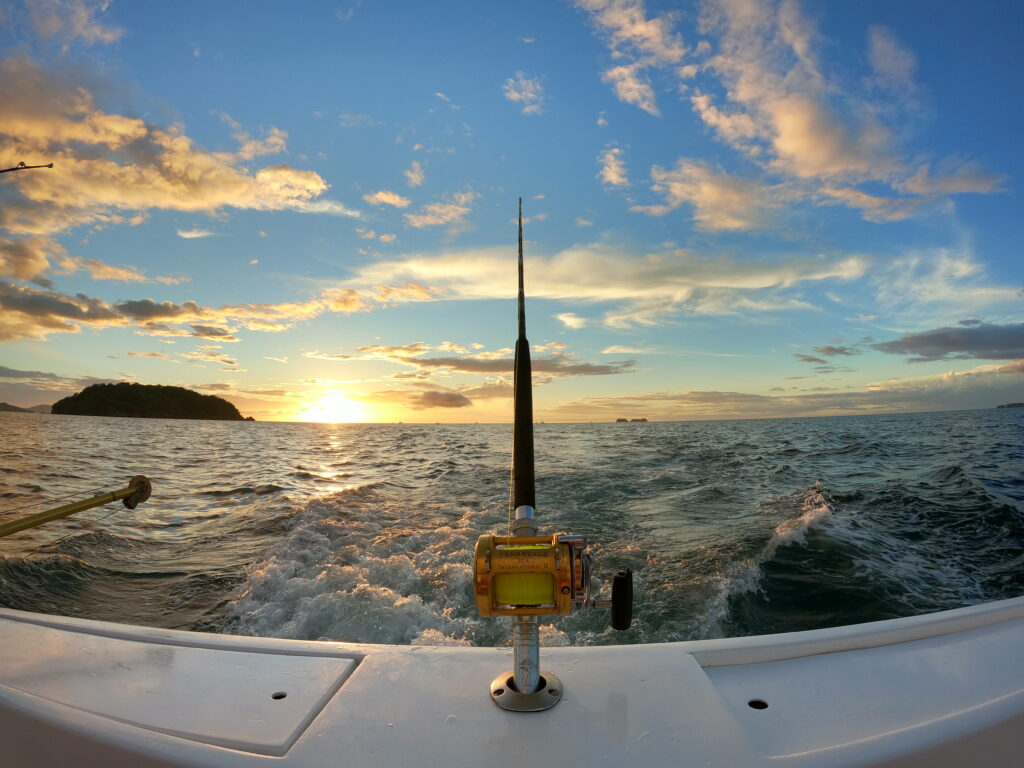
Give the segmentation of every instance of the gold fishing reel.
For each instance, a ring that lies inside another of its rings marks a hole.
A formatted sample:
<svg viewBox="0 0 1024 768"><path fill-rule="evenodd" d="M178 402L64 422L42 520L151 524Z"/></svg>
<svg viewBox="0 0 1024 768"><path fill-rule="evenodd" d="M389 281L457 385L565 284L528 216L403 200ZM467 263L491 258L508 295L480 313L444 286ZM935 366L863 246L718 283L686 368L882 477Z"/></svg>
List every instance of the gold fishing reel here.
<svg viewBox="0 0 1024 768"><path fill-rule="evenodd" d="M475 600L480 615L485 617L516 616L568 616L577 608L612 608L612 627L619 630L629 629L632 619L632 573L628 570L617 574L613 580L611 600L593 600L590 593L591 573L594 558L585 537L558 533L545 537L508 537L486 534L479 538L474 553Z"/></svg>

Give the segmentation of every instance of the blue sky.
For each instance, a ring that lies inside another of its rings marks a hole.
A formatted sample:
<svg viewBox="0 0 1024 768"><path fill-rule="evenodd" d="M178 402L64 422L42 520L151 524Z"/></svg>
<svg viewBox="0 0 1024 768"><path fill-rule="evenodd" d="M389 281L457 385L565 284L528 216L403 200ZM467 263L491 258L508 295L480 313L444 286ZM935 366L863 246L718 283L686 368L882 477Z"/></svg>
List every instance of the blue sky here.
<svg viewBox="0 0 1024 768"><path fill-rule="evenodd" d="M1024 331L1019 138L1024 10L1015 4L855 3L593 0L515 4L384 2L175 4L42 0L0 5L0 158L5 165L54 161L55 167L0 175L0 399L23 406L48 403L98 380L174 384L224 396L260 420L499 421L509 420L516 198L525 199L529 336L534 346L537 417L550 421L734 418L977 408L1024 398Z"/></svg>

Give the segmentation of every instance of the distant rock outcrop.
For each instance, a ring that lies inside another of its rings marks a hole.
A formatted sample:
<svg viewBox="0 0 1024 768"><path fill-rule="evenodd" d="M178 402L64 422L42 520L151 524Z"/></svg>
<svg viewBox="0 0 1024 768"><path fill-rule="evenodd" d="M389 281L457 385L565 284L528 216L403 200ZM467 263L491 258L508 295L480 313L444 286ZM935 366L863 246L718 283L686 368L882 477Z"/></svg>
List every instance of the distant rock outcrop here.
<svg viewBox="0 0 1024 768"><path fill-rule="evenodd" d="M1024 408L1024 403L1017 402L1019 403L1011 403L999 405L998 404L997 408Z"/></svg>
<svg viewBox="0 0 1024 768"><path fill-rule="evenodd" d="M0 412L31 412L30 409L23 408L9 404L5 402L0 402Z"/></svg>
<svg viewBox="0 0 1024 768"><path fill-rule="evenodd" d="M220 420L244 420L234 404L214 395L203 395L182 387L121 382L116 384L94 384L75 394L53 404L51 413L58 414L127 417Z"/></svg>

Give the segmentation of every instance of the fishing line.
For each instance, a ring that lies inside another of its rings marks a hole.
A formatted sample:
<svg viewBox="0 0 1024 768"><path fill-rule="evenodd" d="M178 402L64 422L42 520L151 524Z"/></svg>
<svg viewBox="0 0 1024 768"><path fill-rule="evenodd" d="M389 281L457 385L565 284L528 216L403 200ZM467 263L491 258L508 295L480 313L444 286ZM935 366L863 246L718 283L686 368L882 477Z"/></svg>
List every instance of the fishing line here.
<svg viewBox="0 0 1024 768"><path fill-rule="evenodd" d="M74 521L80 523L80 527L92 532L95 532L94 526L106 519L119 512L124 511L120 508L115 508L103 516L92 520L86 519L81 519ZM82 530L73 530L68 533L50 542L43 543L28 553L28 555L38 554L43 548L55 546L64 540L78 534Z"/></svg>

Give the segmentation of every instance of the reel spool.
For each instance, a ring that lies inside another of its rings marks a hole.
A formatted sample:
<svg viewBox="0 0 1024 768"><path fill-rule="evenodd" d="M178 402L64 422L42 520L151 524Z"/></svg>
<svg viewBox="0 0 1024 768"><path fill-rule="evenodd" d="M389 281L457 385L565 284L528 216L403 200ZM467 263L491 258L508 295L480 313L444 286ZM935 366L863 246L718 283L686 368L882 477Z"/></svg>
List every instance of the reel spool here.
<svg viewBox="0 0 1024 768"><path fill-rule="evenodd" d="M632 573L628 570L617 574L612 584L612 600L593 600L590 591L593 556L585 537L558 533L545 537L506 537L487 534L480 537L475 547L474 562L475 599L479 614L484 617L547 616L569 616L576 608L612 608L612 627L618 630L628 629L632 620Z"/></svg>

